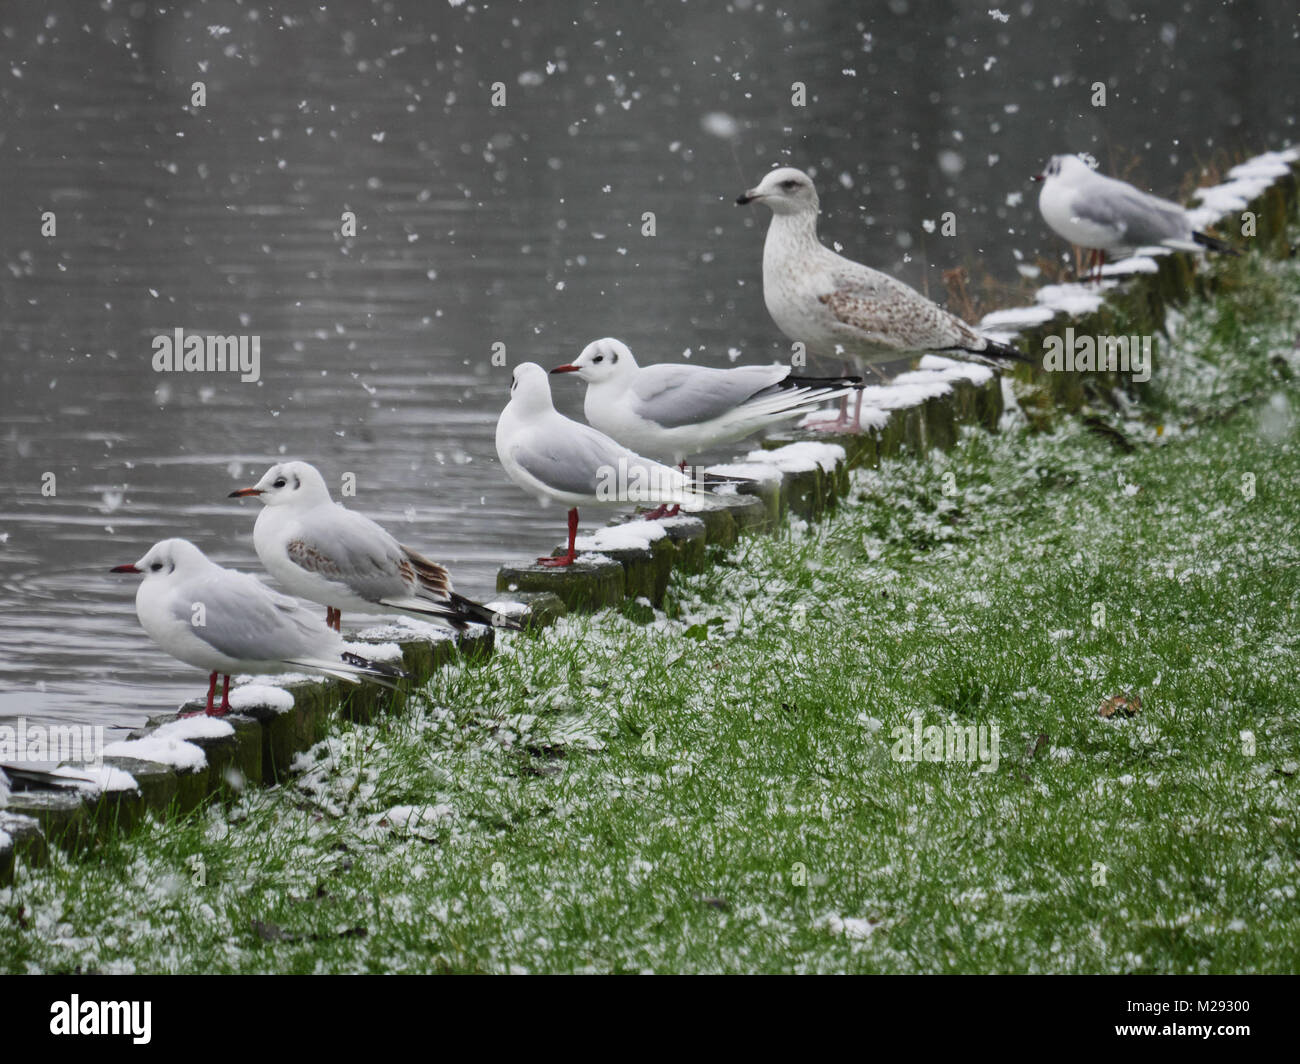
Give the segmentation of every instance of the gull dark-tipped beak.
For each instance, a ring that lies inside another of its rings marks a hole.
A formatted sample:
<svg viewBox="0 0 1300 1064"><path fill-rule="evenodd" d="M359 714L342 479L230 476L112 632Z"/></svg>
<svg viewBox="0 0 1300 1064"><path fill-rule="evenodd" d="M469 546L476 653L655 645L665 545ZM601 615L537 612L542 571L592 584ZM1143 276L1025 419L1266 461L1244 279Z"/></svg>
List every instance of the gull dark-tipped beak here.
<svg viewBox="0 0 1300 1064"><path fill-rule="evenodd" d="M746 192L737 197L736 202L737 205L746 205L758 198L749 192Z"/></svg>
<svg viewBox="0 0 1300 1064"><path fill-rule="evenodd" d="M581 367L571 364L566 364L553 368L550 372L553 374L557 374L575 372L579 371Z"/></svg>
<svg viewBox="0 0 1300 1064"><path fill-rule="evenodd" d="M138 574L142 571L133 564L126 564L113 567L109 572L116 573L125 573Z"/></svg>
<svg viewBox="0 0 1300 1064"><path fill-rule="evenodd" d="M228 495L228 498L244 497L260 495L264 493L262 489L252 488L246 488L233 491Z"/></svg>

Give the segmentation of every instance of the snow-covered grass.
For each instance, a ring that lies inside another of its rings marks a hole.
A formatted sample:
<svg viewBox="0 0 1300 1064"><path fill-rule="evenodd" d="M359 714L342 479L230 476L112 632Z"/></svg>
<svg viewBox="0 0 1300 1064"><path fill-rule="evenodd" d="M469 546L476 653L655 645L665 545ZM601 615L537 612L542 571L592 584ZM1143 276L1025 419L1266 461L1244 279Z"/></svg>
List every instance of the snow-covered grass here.
<svg viewBox="0 0 1300 1064"><path fill-rule="evenodd" d="M953 451L857 474L854 498L830 521L744 542L704 575L676 579L667 611L644 625L644 609L568 619L533 639L505 635L490 663L440 672L424 705L373 726L346 726L304 758L296 781L169 824L149 823L89 860L58 858L0 894L0 969L16 971L1293 971L1300 966L1300 715L1295 620L1300 603L1300 462L1296 434L1300 268L1249 260L1224 266L1220 298L1177 322L1175 347L1159 354L1147 401L1042 432L968 433ZM998 726L1000 763L894 761L893 733L921 723ZM1139 711L1102 718L1098 707L1118 695Z"/></svg>

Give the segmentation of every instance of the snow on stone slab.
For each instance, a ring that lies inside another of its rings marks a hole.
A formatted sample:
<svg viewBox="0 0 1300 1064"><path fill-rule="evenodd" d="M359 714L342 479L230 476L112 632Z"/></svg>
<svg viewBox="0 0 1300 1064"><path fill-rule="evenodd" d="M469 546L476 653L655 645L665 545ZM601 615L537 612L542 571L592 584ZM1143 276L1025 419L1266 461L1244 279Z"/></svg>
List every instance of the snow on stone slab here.
<svg viewBox="0 0 1300 1064"><path fill-rule="evenodd" d="M1021 328L1036 326L1052 319L1057 314L1053 309L1043 306L1026 306L996 310L985 315L977 325L980 332L994 332L1001 329L1015 330Z"/></svg>
<svg viewBox="0 0 1300 1064"><path fill-rule="evenodd" d="M141 739L114 742L104 748L103 756L119 756L160 763L179 769L194 771L206 767L207 759L202 748L186 740L206 738L224 738L234 734L234 728L227 722L204 714L167 723Z"/></svg>
<svg viewBox="0 0 1300 1064"><path fill-rule="evenodd" d="M755 461L748 460L708 466L704 472L716 476L760 481L779 480L781 476L779 469L770 463Z"/></svg>
<svg viewBox="0 0 1300 1064"><path fill-rule="evenodd" d="M784 473L806 471L820 468L823 472L832 473L847 456L844 448L836 444L812 441L800 441L770 450L754 450L745 457L745 463L756 463Z"/></svg>
<svg viewBox="0 0 1300 1064"><path fill-rule="evenodd" d="M71 779L79 790L95 793L130 791L140 792L138 783L130 773L115 767L96 764L59 766L50 774Z"/></svg>
<svg viewBox="0 0 1300 1064"><path fill-rule="evenodd" d="M1091 287L1080 284L1046 285L1036 293L1036 302L1055 311L1060 311L1074 317L1082 316L1096 311L1102 305L1102 296Z"/></svg>
<svg viewBox="0 0 1300 1064"><path fill-rule="evenodd" d="M452 631L444 626L412 617L403 616L391 623L370 627L356 634L362 639L389 642L410 641L416 639L426 639L432 642L439 642L454 639ZM365 643L365 650L353 651L367 657L372 656L365 651L373 648L373 644ZM382 660L374 657L370 660Z"/></svg>
<svg viewBox="0 0 1300 1064"><path fill-rule="evenodd" d="M1228 173L1229 180L1218 185L1196 189L1193 195L1201 205L1188 212L1194 227L1199 229L1212 225L1227 215L1240 212L1274 183L1291 172L1291 164L1300 159L1300 151L1293 148L1281 152L1266 152L1232 168Z"/></svg>
<svg viewBox="0 0 1300 1064"><path fill-rule="evenodd" d="M1139 255L1134 255L1103 266L1101 271L1104 276L1129 276L1137 274L1151 274L1159 272L1159 266L1152 253L1144 253ZM1152 252L1161 251L1167 253L1172 249L1151 249Z"/></svg>
<svg viewBox="0 0 1300 1064"><path fill-rule="evenodd" d="M280 713L286 712L292 709L295 703L293 694L282 687L266 684L250 683L236 687L230 692L229 703L232 709L237 711L255 708L268 708Z"/></svg>
<svg viewBox="0 0 1300 1064"><path fill-rule="evenodd" d="M642 520L607 526L599 529L590 534L578 536L575 541L575 549L584 553L593 552L597 553L633 549L649 549L652 543L666 536L667 532L659 522Z"/></svg>
<svg viewBox="0 0 1300 1064"><path fill-rule="evenodd" d="M354 642L344 641L345 651L357 655L373 662L387 663L402 660L403 654L401 647L396 642Z"/></svg>
<svg viewBox="0 0 1300 1064"><path fill-rule="evenodd" d="M922 357L918 365L921 371L938 372L946 381L957 380L966 380L976 385L982 385L988 382L995 371L990 367L968 361L964 361L931 354L927 354Z"/></svg>
<svg viewBox="0 0 1300 1064"><path fill-rule="evenodd" d="M518 620L527 616L531 611L529 604L511 600L494 600L484 604L486 609L507 619Z"/></svg>

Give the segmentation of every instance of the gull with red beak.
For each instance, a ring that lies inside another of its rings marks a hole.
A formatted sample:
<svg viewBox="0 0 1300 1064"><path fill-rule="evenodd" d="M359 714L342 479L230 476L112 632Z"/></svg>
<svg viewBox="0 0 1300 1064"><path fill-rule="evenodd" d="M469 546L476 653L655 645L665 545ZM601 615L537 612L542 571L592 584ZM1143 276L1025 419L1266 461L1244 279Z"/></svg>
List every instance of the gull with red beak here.
<svg viewBox="0 0 1300 1064"><path fill-rule="evenodd" d="M1107 253L1128 253L1140 247L1166 247L1187 252L1209 250L1234 256L1240 253L1221 240L1194 229L1187 211L1179 204L1148 194L1125 182L1098 173L1082 156L1064 154L1051 157L1043 171L1031 179L1043 183L1039 198L1040 213L1050 228L1074 245L1090 250L1088 273L1099 283Z"/></svg>
<svg viewBox="0 0 1300 1064"><path fill-rule="evenodd" d="M552 374L575 373L587 386L583 409L589 424L640 454L682 465L687 457L718 445L733 442L770 426L802 415L826 401L849 394L862 385L861 378L805 378L792 375L791 367L780 364L723 368L667 363L639 366L628 346L616 339L606 338L589 343L573 363L553 368Z"/></svg>
<svg viewBox="0 0 1300 1064"><path fill-rule="evenodd" d="M503 469L513 482L545 505L554 500L569 505L567 550L558 556L537 559L544 566L569 566L576 560L575 544L578 522L578 505L636 503L678 504L688 510L702 508L710 494L694 486L690 478L677 469L643 457L596 429L571 420L554 409L547 372L539 365L531 362L519 365L513 372L510 399L499 418L496 430L496 447Z"/></svg>
<svg viewBox="0 0 1300 1064"><path fill-rule="evenodd" d="M738 197L737 204L761 203L773 212L763 252L763 296L771 317L790 340L803 343L809 353L827 358L844 357L868 365L931 352L996 366L1029 359L1013 347L979 334L974 328L893 277L839 255L822 244L818 236L819 198L809 175L789 167L771 170L758 185ZM860 430L861 391L852 423L842 411L838 429Z"/></svg>
<svg viewBox="0 0 1300 1064"><path fill-rule="evenodd" d="M221 567L206 557L195 545L181 538L157 542L138 562L114 567L111 572L143 575L136 597L136 613L143 628L171 656L210 673L206 714L220 717L229 712L230 675L304 672L335 677L356 684L367 678L391 688L404 674L400 669L367 660L346 650L342 638L296 600L276 593L253 576ZM218 709L213 704L218 676L224 676L222 699Z"/></svg>
<svg viewBox="0 0 1300 1064"><path fill-rule="evenodd" d="M516 623L455 592L447 569L400 543L378 523L333 501L323 477L315 467L299 460L273 465L255 486L231 492L229 497L257 497L264 505L254 527L254 548L268 572L289 592L327 607L326 624L340 631L342 609L364 612L399 612L444 623L459 631L473 623L519 629Z"/></svg>

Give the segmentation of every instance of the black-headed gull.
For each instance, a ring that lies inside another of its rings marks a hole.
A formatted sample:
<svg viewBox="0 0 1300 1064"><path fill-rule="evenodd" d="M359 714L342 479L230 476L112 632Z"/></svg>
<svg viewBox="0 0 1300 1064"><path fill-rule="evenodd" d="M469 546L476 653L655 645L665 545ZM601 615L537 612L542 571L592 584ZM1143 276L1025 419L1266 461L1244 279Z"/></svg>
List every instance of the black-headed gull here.
<svg viewBox="0 0 1300 1064"><path fill-rule="evenodd" d="M551 374L575 373L587 386L583 408L589 424L638 453L681 465L687 457L717 445L739 440L771 425L803 415L826 400L847 395L862 384L861 378L806 378L793 376L789 366L777 365L722 368L676 363L639 366L629 348L618 339L606 338L589 343L574 362L551 369Z"/></svg>
<svg viewBox="0 0 1300 1064"><path fill-rule="evenodd" d="M596 429L561 415L554 407L547 373L539 364L529 362L514 368L510 399L499 418L496 430L496 448L504 470L514 483L544 503L554 500L569 505L567 552L555 557L538 558L540 565L567 566L574 562L579 505L637 502L681 505L687 509L699 509L709 494L694 488L691 478L677 469L641 456Z"/></svg>
<svg viewBox="0 0 1300 1064"><path fill-rule="evenodd" d="M1162 246L1185 251L1210 250L1237 256L1238 251L1219 239L1195 230L1185 208L1175 203L1141 191L1129 183L1097 173L1081 156L1064 154L1051 157L1043 171L1031 179L1043 182L1039 198L1040 213L1050 228L1073 244L1090 250L1089 271L1095 266L1098 280L1108 252L1129 252L1140 247Z"/></svg>
<svg viewBox="0 0 1300 1064"><path fill-rule="evenodd" d="M112 572L144 575L136 595L136 613L143 628L171 656L210 673L206 712L217 717L229 712L229 683L231 674L277 674L299 671L331 676L354 683L365 677L390 687L404 674L400 669L367 660L346 650L341 636L296 600L275 592L253 576L218 566L187 540L175 538L158 542L136 563L113 567ZM221 708L212 707L218 675L225 677Z"/></svg>
<svg viewBox="0 0 1300 1064"><path fill-rule="evenodd" d="M274 464L255 486L231 492L229 497L257 497L264 505L254 525L254 547L266 570L289 592L327 607L326 623L339 632L342 609L364 612L394 611L442 621L461 631L470 623L518 628L518 624L455 592L447 569L405 546L374 521L333 501L324 478L315 467L301 460Z"/></svg>
<svg viewBox="0 0 1300 1064"><path fill-rule="evenodd" d="M994 365L1029 359L1013 347L989 338L905 284L881 272L843 257L823 245L817 234L819 199L812 180L802 171L788 167L771 170L758 185L738 197L737 204L762 203L773 211L763 253L763 291L765 303L775 323L790 340L803 343L809 353L826 357L848 357L861 364L879 363L929 351Z"/></svg>

